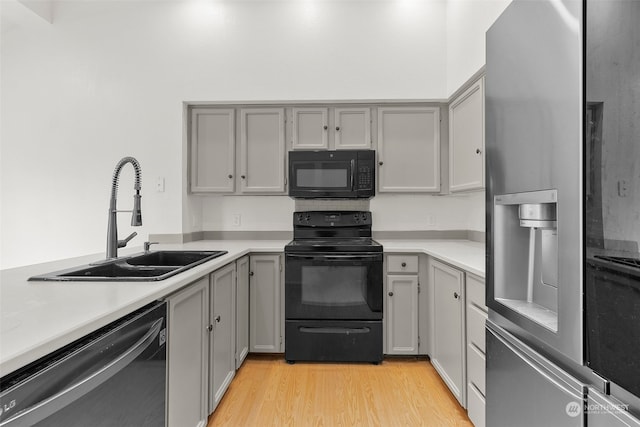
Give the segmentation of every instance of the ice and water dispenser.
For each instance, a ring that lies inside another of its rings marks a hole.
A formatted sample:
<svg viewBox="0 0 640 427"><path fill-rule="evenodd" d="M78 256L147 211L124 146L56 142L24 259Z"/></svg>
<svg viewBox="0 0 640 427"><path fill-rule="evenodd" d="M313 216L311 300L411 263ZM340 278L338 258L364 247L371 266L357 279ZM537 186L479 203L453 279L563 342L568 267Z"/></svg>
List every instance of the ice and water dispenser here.
<svg viewBox="0 0 640 427"><path fill-rule="evenodd" d="M551 331L556 332L558 327L558 269L559 265L557 216L558 208L557 189L500 195L494 197L495 254L494 259L494 300L517 312Z"/></svg>

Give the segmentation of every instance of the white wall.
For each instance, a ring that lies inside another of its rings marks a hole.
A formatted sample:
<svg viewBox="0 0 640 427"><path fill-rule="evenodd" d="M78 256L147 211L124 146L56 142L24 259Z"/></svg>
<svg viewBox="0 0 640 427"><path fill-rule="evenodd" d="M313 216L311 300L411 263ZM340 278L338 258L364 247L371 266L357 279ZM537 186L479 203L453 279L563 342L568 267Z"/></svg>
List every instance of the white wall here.
<svg viewBox="0 0 640 427"><path fill-rule="evenodd" d="M447 96L450 96L476 72L485 64L485 33L512 0L447 0L447 7Z"/></svg>
<svg viewBox="0 0 640 427"><path fill-rule="evenodd" d="M447 72L457 65L447 60L446 0L314 1L177 0L173 1L54 1L53 24L40 19L15 22L2 13L0 97L1 219L0 269L10 267L104 251L109 191L113 167L122 156L136 156L143 168L143 225L132 245L141 245L149 233L178 233L197 230L216 222L203 216L202 200L185 197L186 177L183 161L183 101L230 101L354 99L444 99L450 93ZM119 208L131 207L131 171L127 166L121 179ZM121 237L131 232L128 214L119 215ZM157 177L165 177L165 192L154 192ZM223 216L234 204L217 214Z"/></svg>
<svg viewBox="0 0 640 427"><path fill-rule="evenodd" d="M94 252L104 251L110 181L114 165L124 155L136 156L143 167L143 226L134 244L140 245L149 233L175 233L200 229L200 201L183 200L182 101L315 99L443 98L445 91L445 2L340 2L234 1L225 2L181 1L155 2L143 1L56 1L51 25L42 19L8 24L3 13L1 96L2 268ZM120 208L130 206L131 173L126 169L120 183ZM128 234L128 215L120 214L120 235ZM165 177L165 193L154 192L158 176Z"/></svg>

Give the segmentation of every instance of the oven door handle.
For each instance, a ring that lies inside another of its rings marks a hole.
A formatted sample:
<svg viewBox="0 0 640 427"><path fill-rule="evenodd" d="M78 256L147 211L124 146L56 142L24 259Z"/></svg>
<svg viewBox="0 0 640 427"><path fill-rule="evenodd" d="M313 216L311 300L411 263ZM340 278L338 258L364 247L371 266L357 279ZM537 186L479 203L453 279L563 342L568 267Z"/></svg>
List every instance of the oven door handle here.
<svg viewBox="0 0 640 427"><path fill-rule="evenodd" d="M373 260L382 258L382 254L378 253L374 254L345 255L307 255L287 253L285 257L293 258L313 260Z"/></svg>
<svg viewBox="0 0 640 427"><path fill-rule="evenodd" d="M28 409L1 423L0 427L36 424L87 394L124 369L149 347L160 333L163 319L159 319L153 323L147 332L133 345L97 371L76 382L64 390L36 404Z"/></svg>

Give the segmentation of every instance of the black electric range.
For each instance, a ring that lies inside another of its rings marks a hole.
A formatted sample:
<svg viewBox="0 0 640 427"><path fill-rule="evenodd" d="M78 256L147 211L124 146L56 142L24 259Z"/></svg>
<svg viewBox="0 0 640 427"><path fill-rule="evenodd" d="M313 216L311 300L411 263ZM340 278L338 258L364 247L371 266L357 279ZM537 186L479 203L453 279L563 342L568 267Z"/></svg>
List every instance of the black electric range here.
<svg viewBox="0 0 640 427"><path fill-rule="evenodd" d="M379 363L382 359L383 246L371 238L372 217L370 212L336 211L313 211L309 212L295 212L293 217L294 239L285 248L285 359L289 362L300 360L312 361L369 362Z"/></svg>

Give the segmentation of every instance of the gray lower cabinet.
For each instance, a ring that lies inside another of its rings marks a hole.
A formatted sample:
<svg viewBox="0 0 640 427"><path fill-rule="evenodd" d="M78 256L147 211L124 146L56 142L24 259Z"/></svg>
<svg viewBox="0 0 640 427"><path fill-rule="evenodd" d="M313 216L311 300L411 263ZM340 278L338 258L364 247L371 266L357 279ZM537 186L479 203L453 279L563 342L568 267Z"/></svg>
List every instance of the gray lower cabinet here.
<svg viewBox="0 0 640 427"><path fill-rule="evenodd" d="M236 342L235 327L236 320L235 316L236 282L236 264L232 263L216 271L211 275L210 296L210 314L211 336L209 342L209 361L210 365L209 372L209 414L214 411L235 375L235 346Z"/></svg>
<svg viewBox="0 0 640 427"><path fill-rule="evenodd" d="M485 427L486 365L486 342L485 324L488 316L485 301L485 287L484 280L467 272L466 277L466 338L467 342L466 349L466 369L467 385L466 390L467 396L466 400L468 415L475 427Z"/></svg>
<svg viewBox="0 0 640 427"><path fill-rule="evenodd" d="M419 293L418 262L419 256L415 254L393 254L386 256L386 282L384 306L385 341L385 354L394 355L419 355Z"/></svg>
<svg viewBox="0 0 640 427"><path fill-rule="evenodd" d="M465 349L466 344L465 339L464 272L438 261L431 260L429 267L429 278L433 291L433 344L431 361L437 371L461 405L465 408L465 362L466 358Z"/></svg>
<svg viewBox="0 0 640 427"><path fill-rule="evenodd" d="M207 403L209 338L208 326L209 322L209 280L208 276L199 280L186 288L168 297L168 352L167 356L168 370L168 379L167 426L175 426L193 427L205 424L208 413Z"/></svg>
<svg viewBox="0 0 640 427"><path fill-rule="evenodd" d="M249 351L261 353L282 353L284 348L283 335L284 325L283 300L284 296L282 274L282 255L250 255L249 289L250 309L249 315L250 319L250 344Z"/></svg>
<svg viewBox="0 0 640 427"><path fill-rule="evenodd" d="M248 354L249 348L249 256L244 256L236 261L236 348L235 361L236 369L239 369Z"/></svg>
<svg viewBox="0 0 640 427"><path fill-rule="evenodd" d="M387 319L386 323L387 329L387 345L386 354L401 355L418 355L418 275L387 275L387 290L385 315Z"/></svg>

